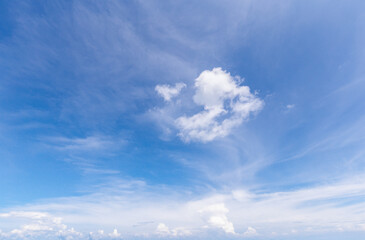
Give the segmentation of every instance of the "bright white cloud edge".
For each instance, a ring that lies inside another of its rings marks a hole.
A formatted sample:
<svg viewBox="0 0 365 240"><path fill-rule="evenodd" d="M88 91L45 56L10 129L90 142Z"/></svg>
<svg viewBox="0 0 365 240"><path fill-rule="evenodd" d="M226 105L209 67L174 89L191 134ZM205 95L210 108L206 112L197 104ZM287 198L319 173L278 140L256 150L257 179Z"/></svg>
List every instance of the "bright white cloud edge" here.
<svg viewBox="0 0 365 240"><path fill-rule="evenodd" d="M195 80L195 93L193 97L193 103L204 108L201 111L191 116L182 115L175 120L175 125L179 131L178 135L183 141L188 142L192 141L209 142L219 137L223 137L229 134L233 128L238 126L252 114L261 110L263 106L264 102L251 92L249 87L240 85L242 79L237 76L235 77L220 68L214 68L211 70L204 70ZM157 85L156 90L166 101L170 101L172 96L176 96L180 91L183 85L180 83L173 87L165 85Z"/></svg>

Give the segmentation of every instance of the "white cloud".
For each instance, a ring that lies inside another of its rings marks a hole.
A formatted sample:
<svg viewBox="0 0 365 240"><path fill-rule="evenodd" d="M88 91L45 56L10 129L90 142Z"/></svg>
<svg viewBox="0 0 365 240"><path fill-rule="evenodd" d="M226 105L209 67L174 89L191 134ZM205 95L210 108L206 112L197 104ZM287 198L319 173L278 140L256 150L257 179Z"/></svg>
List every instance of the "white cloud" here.
<svg viewBox="0 0 365 240"><path fill-rule="evenodd" d="M291 109L295 107L295 104L289 104L285 107L288 109Z"/></svg>
<svg viewBox="0 0 365 240"><path fill-rule="evenodd" d="M49 144L53 145L56 148L60 150L77 151L81 151L86 150L84 151L95 150L104 150L104 149L112 147L116 143L111 138L96 136L87 136L89 137L81 138L75 138L57 137L53 137L47 138ZM122 141L117 142L122 144Z"/></svg>
<svg viewBox="0 0 365 240"><path fill-rule="evenodd" d="M119 234L117 230L118 229L114 229L112 233L109 234L109 236L113 238L117 238L121 236L120 232Z"/></svg>
<svg viewBox="0 0 365 240"><path fill-rule="evenodd" d="M257 229L255 229L252 227L248 227L246 231L244 232L244 236L249 236L247 237L256 236L258 234L256 230Z"/></svg>
<svg viewBox="0 0 365 240"><path fill-rule="evenodd" d="M160 235L169 235L170 233L170 231L168 227L163 223L159 223L156 230L156 233Z"/></svg>
<svg viewBox="0 0 365 240"><path fill-rule="evenodd" d="M186 84L182 83L176 83L174 87L167 85L157 85L155 88L155 89L160 96L164 98L165 101L171 101L172 98L178 96L181 90L185 87L186 87Z"/></svg>
<svg viewBox="0 0 365 240"><path fill-rule="evenodd" d="M243 202L251 200L251 198L254 196L247 191L243 190L233 190L232 193L233 198L238 201Z"/></svg>
<svg viewBox="0 0 365 240"><path fill-rule="evenodd" d="M263 101L251 93L248 86L240 86L240 78L231 76L228 72L224 71L220 68L215 68L212 70L207 70L202 72L199 77L195 79L195 94L193 98L195 104L203 107L202 111L191 116L182 116L176 119L176 127L180 130L179 135L184 141L199 141L206 142L211 141L218 137L226 136L235 127L241 124L251 113L258 112L263 106Z"/></svg>
<svg viewBox="0 0 365 240"><path fill-rule="evenodd" d="M161 236L175 236L173 237L182 236L186 236L191 235L191 231L182 227L175 228L171 230L170 230L168 226L167 226L163 223L159 223L156 229L156 233Z"/></svg>
<svg viewBox="0 0 365 240"><path fill-rule="evenodd" d="M180 227L172 229L172 235L175 236L180 236L180 237L184 236L188 236L192 234L192 232L190 230L183 227Z"/></svg>
<svg viewBox="0 0 365 240"><path fill-rule="evenodd" d="M40 219L47 218L49 214L41 212L25 211L11 211L13 212L5 213L1 213L0 216L2 218L7 218L14 217L23 218L36 219Z"/></svg>
<svg viewBox="0 0 365 240"><path fill-rule="evenodd" d="M329 185L317 186L282 192L255 192L237 189L220 194L215 191L210 194L191 198L175 189L168 189L164 186L163 191L156 186L150 187L145 184L121 184L114 180L112 189L105 188L92 194L76 197L52 199L36 204L23 206L18 208L27 211L8 211L0 214L0 225L3 231L2 235L18 237L2 237L6 239L35 239L27 236L54 236L47 238L40 237L37 239L54 239L58 236L73 236L77 239L88 239L84 232L83 238L76 238L80 233L65 225L83 228L87 233L94 232L91 239L109 239L114 236L118 238L120 233L116 231L109 234L99 234L95 231L100 228L109 230L114 228L123 229L123 239L133 239L136 234L145 236L149 239L156 235L168 238L191 235L191 239L206 234L213 234L217 228L227 233L226 239L232 239L239 236L246 237L256 235L267 236L276 231L279 236L285 234L294 234L299 235L306 231L317 233L328 231L337 231L341 228L344 232L364 230L364 219L365 203L361 200L365 195L365 186L362 176ZM11 223L12 218L16 220ZM149 224L138 224L142 222ZM296 233L291 230L296 229Z"/></svg>
<svg viewBox="0 0 365 240"><path fill-rule="evenodd" d="M211 226L222 229L227 233L235 234L233 223L228 220L226 214L230 211L225 207L224 203L221 203L217 204L213 204L206 207L198 211L204 215L206 215L207 221Z"/></svg>
<svg viewBox="0 0 365 240"><path fill-rule="evenodd" d="M15 228L7 232L1 234L7 238L14 239L27 239L33 237L39 237L41 238L47 235L53 235L51 236L60 235L67 236L76 234L80 236L82 234L77 232L72 229L68 229L66 225L62 223L62 218L56 217L44 212L26 211L11 211L13 212L4 213L0 214L0 218L5 218L9 222L16 221L14 222L19 222L20 227Z"/></svg>
<svg viewBox="0 0 365 240"><path fill-rule="evenodd" d="M53 230L53 228L49 226L43 224L37 223L35 224L31 224L25 225L22 227L24 231L36 231Z"/></svg>

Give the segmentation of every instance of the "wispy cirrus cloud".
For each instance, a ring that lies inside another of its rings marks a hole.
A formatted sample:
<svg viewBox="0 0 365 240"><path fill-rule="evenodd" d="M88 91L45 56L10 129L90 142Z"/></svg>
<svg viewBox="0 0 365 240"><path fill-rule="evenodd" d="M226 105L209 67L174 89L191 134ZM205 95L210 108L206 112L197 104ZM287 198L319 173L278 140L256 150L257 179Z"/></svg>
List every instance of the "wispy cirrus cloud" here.
<svg viewBox="0 0 365 240"><path fill-rule="evenodd" d="M118 137L99 135L92 135L85 137L66 137L62 136L46 137L40 138L40 141L45 145L49 147L52 151L56 151L62 157L64 161L70 163L80 169L81 169L84 174L103 175L111 175L120 173L119 169L112 169L100 159L113 156L117 151L125 147L127 143L127 141L118 136Z"/></svg>
<svg viewBox="0 0 365 240"><path fill-rule="evenodd" d="M109 138L104 136L86 136L88 137L81 138L75 137L71 138L65 137L50 137L46 138L47 142L52 146L59 150L66 151L98 151L109 148L114 147L119 147L116 145L123 145L124 141L119 139L119 141L116 141L116 139Z"/></svg>

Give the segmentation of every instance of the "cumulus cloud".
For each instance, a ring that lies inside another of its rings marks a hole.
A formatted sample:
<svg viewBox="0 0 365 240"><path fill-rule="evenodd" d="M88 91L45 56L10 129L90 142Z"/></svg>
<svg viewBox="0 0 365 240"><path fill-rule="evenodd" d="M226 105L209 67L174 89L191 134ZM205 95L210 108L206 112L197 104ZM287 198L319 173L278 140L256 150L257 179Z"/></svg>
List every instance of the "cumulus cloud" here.
<svg viewBox="0 0 365 240"><path fill-rule="evenodd" d="M263 101L251 93L249 86L240 86L241 79L238 77L234 77L220 68L216 68L204 71L195 80L195 94L193 98L194 103L203 107L203 110L191 116L182 116L176 119L175 123L179 131L179 136L185 141L199 141L206 142L211 141L218 137L226 136L235 127L241 124L251 113L258 112L263 106Z"/></svg>
<svg viewBox="0 0 365 240"><path fill-rule="evenodd" d="M164 98L165 101L171 101L172 98L178 96L181 90L185 87L186 87L186 84L182 83L176 83L174 87L173 86L165 85L157 85L155 88L155 89L160 96Z"/></svg>
<svg viewBox="0 0 365 240"><path fill-rule="evenodd" d="M0 218L4 218L8 221L14 220L20 223L23 222L20 227L12 229L8 232L2 232L1 236L5 237L7 239L23 239L44 238L48 238L45 236L60 236L58 237L67 236L70 240L72 236L82 237L81 233L77 232L72 228L68 228L66 225L62 223L62 218L56 217L44 212L26 211L14 211L6 213L1 213Z"/></svg>
<svg viewBox="0 0 365 240"><path fill-rule="evenodd" d="M170 233L170 231L168 227L163 223L159 223L157 227L156 232L157 233L160 235L169 235Z"/></svg>
<svg viewBox="0 0 365 240"><path fill-rule="evenodd" d="M104 240L121 239L125 239L121 237L121 235L115 227L112 232L108 234L103 230L101 229L94 233L95 232L90 232L87 237L83 238L78 238L74 240L81 240L85 239L90 240Z"/></svg>
<svg viewBox="0 0 365 240"><path fill-rule="evenodd" d="M182 227L175 228L171 230L170 230L168 226L167 226L163 223L159 223L156 229L156 233L161 236L171 236L175 237L180 236L180 237L184 236L188 236L191 235L191 231Z"/></svg>
<svg viewBox="0 0 365 240"><path fill-rule="evenodd" d="M218 204L213 204L208 206L204 208L199 211L201 214L205 215L205 218L207 218L207 221L210 226L222 229L227 233L235 234L233 223L229 221L226 215L229 211L225 206L223 202Z"/></svg>

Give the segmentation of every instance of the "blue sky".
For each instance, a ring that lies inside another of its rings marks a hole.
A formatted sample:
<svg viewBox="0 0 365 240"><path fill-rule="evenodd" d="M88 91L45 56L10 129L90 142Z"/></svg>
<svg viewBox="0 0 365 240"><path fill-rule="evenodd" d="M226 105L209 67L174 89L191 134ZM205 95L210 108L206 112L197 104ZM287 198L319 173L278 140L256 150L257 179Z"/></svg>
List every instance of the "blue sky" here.
<svg viewBox="0 0 365 240"><path fill-rule="evenodd" d="M364 1L248 1L0 1L0 239L278 239L365 239L365 94L365 48Z"/></svg>

